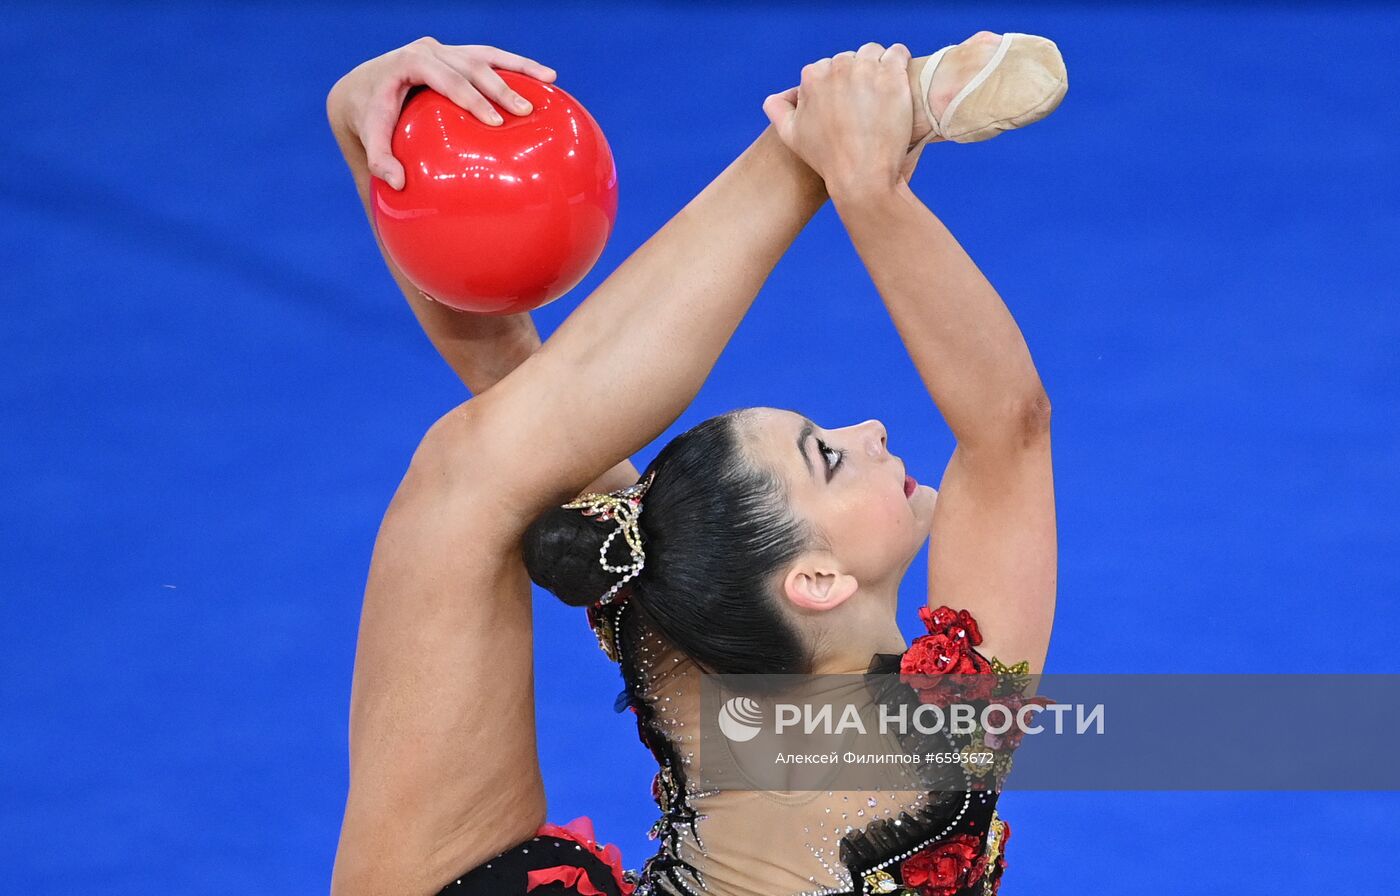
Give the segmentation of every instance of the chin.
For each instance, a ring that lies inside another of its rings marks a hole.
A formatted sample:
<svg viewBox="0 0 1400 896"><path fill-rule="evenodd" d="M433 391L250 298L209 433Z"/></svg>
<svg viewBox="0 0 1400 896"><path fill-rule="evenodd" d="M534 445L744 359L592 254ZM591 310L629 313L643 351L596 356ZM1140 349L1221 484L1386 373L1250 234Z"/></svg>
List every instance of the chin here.
<svg viewBox="0 0 1400 896"><path fill-rule="evenodd" d="M938 498L938 493L936 489L930 486L920 484L917 486L913 494L908 500L914 506L916 513L925 508L931 511Z"/></svg>

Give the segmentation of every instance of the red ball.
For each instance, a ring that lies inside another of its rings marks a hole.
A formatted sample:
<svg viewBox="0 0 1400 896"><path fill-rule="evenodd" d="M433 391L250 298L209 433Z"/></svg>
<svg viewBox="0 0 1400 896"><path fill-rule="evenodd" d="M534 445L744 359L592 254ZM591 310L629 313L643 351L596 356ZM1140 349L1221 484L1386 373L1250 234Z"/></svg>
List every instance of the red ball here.
<svg viewBox="0 0 1400 896"><path fill-rule="evenodd" d="M617 210L617 177L613 157L601 129L580 103L560 88L515 72L499 71L506 83L532 103L534 111L522 117L499 109L505 124L488 126L435 91L423 90L405 104L392 139L392 152L405 168L405 187L397 192L377 177L372 180L373 209L378 232L391 258L415 285L433 299L459 310L500 315L530 310L555 299L577 285L597 261L611 232Z"/></svg>

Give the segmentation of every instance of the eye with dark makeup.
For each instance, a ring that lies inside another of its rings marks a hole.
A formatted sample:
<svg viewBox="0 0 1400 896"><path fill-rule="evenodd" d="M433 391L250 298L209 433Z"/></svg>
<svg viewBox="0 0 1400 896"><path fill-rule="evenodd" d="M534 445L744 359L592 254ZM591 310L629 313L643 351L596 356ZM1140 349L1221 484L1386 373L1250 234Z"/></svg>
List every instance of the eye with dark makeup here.
<svg viewBox="0 0 1400 896"><path fill-rule="evenodd" d="M842 465L845 455L845 451L832 448L820 439L816 439L820 453L827 465L827 478L830 479L832 474ZM829 459L834 455L835 461Z"/></svg>

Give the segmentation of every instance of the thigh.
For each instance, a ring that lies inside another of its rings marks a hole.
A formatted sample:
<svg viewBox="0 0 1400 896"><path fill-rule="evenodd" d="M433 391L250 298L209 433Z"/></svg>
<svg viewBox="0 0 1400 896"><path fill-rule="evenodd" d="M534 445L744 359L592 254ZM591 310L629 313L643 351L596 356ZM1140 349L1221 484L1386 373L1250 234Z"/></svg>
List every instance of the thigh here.
<svg viewBox="0 0 1400 896"><path fill-rule="evenodd" d="M350 789L335 870L336 888L351 891L434 892L457 875L531 835L544 819L544 797L535 741L530 584L516 545L500 535L484 498L480 515L448 514L430 478L411 467L386 514L377 539L365 593L352 688L350 735Z"/></svg>

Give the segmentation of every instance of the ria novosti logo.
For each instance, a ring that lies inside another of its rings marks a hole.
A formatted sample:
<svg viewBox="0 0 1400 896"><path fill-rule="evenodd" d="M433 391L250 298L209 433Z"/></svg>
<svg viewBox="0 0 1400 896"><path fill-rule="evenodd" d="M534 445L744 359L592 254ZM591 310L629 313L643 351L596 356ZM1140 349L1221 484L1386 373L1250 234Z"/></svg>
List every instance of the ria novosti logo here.
<svg viewBox="0 0 1400 896"><path fill-rule="evenodd" d="M719 729L727 739L739 743L750 741L762 731L765 721L771 716L775 735L905 735L913 731L928 735L944 732L956 735L1005 735L1015 729L1018 744L1021 735L1045 732L1048 726L1034 723L1035 716L1045 712L1055 734L1065 734L1072 722L1075 734L1105 734L1105 704L1027 702L1014 706L999 702L979 703L921 704L911 710L907 704L877 704L877 718L869 718L860 704L810 704L776 703L769 712L761 702L739 695L723 702L718 713Z"/></svg>
<svg viewBox="0 0 1400 896"><path fill-rule="evenodd" d="M741 743L751 740L758 735L762 728L763 712L759 703L751 698L740 696L729 699L722 704L718 714L718 724L722 733L731 741Z"/></svg>

